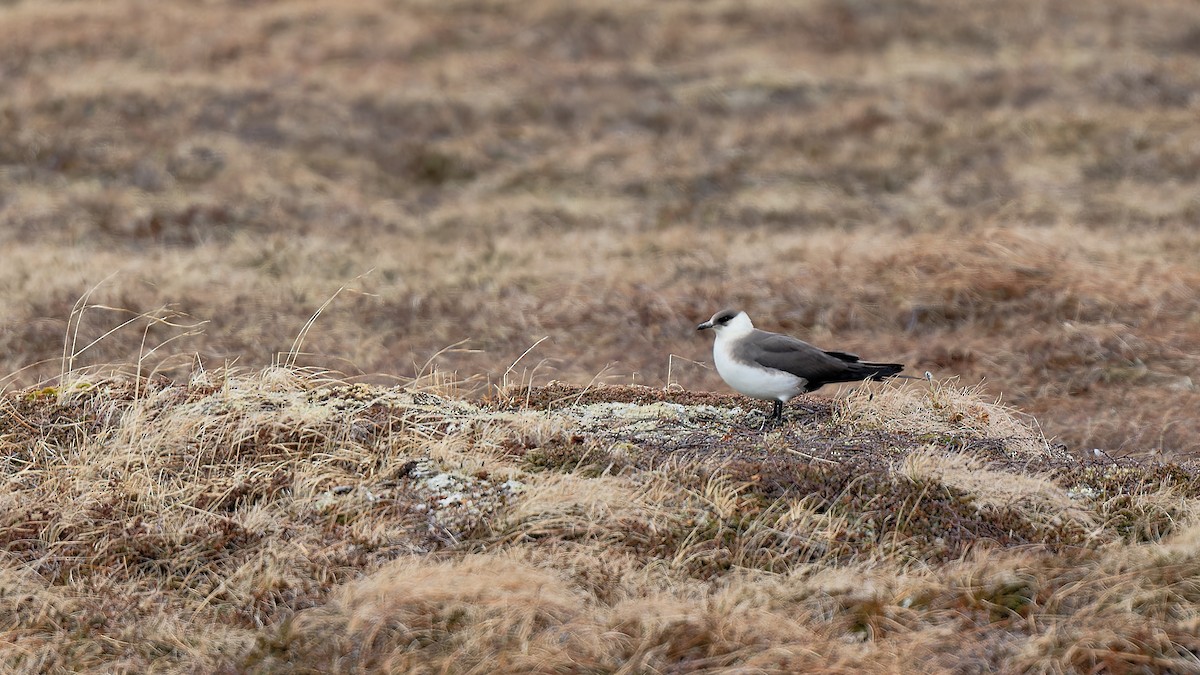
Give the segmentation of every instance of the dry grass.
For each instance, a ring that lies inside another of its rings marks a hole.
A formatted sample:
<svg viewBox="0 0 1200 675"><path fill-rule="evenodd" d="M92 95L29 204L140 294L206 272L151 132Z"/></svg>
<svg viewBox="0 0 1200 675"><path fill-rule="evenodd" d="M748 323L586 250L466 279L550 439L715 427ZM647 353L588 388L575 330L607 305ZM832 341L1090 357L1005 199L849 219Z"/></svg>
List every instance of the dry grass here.
<svg viewBox="0 0 1200 675"><path fill-rule="evenodd" d="M0 497L0 659L8 670L619 672L1198 671L1196 568L1200 383L1200 126L1200 12L1192 2L767 2L320 2L17 2L0 5L0 459L7 488ZM761 327L933 373L933 382L876 383L792 404L784 427L760 431L763 408L726 392L693 326L720 306L745 307Z"/></svg>
<svg viewBox="0 0 1200 675"><path fill-rule="evenodd" d="M7 488L1 504L0 603L7 631L0 657L8 671L153 670L179 671L628 672L951 669L1195 668L1200 486L1194 466L1080 463L1047 446L1031 450L1029 428L939 422L924 431L930 387L878 385L875 398L907 425L885 432L843 418L842 405L791 412L784 428L764 431L739 399L625 387L526 389L482 405L421 383L391 388L346 384L316 373L276 367L257 373L198 371L185 381L73 378L65 385L11 392L3 398L0 433ZM942 385L937 397L996 420L1011 414L971 392Z"/></svg>
<svg viewBox="0 0 1200 675"><path fill-rule="evenodd" d="M1031 0L990 7L935 2L657 3L633 4L319 2L158 4L151 13L137 0L96 5L20 2L0 8L0 81L7 93L0 107L0 370L18 387L54 375L74 304L91 287L93 308L78 316L82 346L135 314L167 308L202 323L198 334L168 343L144 362L177 374L199 353L207 365L265 366L289 350L305 319L344 286L302 345L301 362L346 373L416 375L438 350L466 339L468 350L442 354L441 369L494 381L529 347L546 337L515 374L546 380L627 382L718 389L717 377L687 360L707 361L707 346L689 328L720 306L742 305L764 326L974 384L1038 417L1046 434L1074 451L1191 456L1197 449L1200 254L1196 106L1196 8L1185 0L1081 7ZM181 330L155 324L122 330L81 355L76 365L128 362Z"/></svg>

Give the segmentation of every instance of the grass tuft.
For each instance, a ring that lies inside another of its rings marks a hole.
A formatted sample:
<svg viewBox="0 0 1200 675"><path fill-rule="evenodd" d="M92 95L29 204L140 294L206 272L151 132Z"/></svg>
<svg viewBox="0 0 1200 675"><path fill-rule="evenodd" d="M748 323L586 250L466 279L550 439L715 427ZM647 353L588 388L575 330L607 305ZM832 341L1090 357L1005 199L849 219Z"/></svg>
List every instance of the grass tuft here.
<svg viewBox="0 0 1200 675"><path fill-rule="evenodd" d="M764 431L740 399L634 387L553 385L479 404L419 382L390 388L340 381L326 373L276 365L263 371L209 370L182 381L115 377L7 392L0 417L8 490L0 502L1 598L17 632L0 659L10 669L329 669L590 670L805 669L831 663L877 671L930 663L1062 669L1107 663L1185 667L1189 658L1197 513L1193 468L1170 464L1086 464L1029 441L1039 435L976 391L942 385L878 386L833 405L791 412L784 427Z"/></svg>

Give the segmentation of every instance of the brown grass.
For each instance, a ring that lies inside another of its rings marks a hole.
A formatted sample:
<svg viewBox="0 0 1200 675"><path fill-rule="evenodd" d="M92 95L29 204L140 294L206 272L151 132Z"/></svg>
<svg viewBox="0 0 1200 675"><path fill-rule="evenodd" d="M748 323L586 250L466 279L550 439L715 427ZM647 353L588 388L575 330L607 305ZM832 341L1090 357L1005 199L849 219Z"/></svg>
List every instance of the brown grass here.
<svg viewBox="0 0 1200 675"><path fill-rule="evenodd" d="M467 339L466 350L442 354L442 369L497 381L524 350L548 336L514 374L549 379L722 387L715 375L687 360L707 361L707 344L688 329L722 305L744 306L762 325L974 384L1038 417L1046 433L1074 451L1187 457L1196 451L1200 241L1192 226L1197 220L1196 9L1189 2L1116 2L1093 8L1034 1L965 8L956 3L637 3L616 8L594 3L386 3L382 1L177 4L146 11L135 1L91 6L24 2L0 9L0 57L5 96L0 113L0 241L6 253L0 276L0 368L17 386L55 375L73 305L91 287L93 308L78 316L81 346L133 315L166 307L202 323L200 334L166 344L146 364L180 372L198 355L211 367L234 361L257 369L288 351L304 320L345 285L301 347L303 362L344 372L414 376L437 350ZM157 324L120 331L79 356L77 365L129 362L180 330Z"/></svg>
<svg viewBox="0 0 1200 675"><path fill-rule="evenodd" d="M542 672L841 671L1184 671L1197 669L1195 474L1200 402L1200 126L1200 14L1193 2L730 2L389 2L384 0L169 3L112 0L102 3L0 2L0 455L9 489L0 498L0 659L16 671L376 669ZM722 306L742 306L763 327L933 374L933 381L845 387L790 405L787 426L762 431L763 407L730 394L708 365L710 345L693 326Z"/></svg>
<svg viewBox="0 0 1200 675"><path fill-rule="evenodd" d="M953 387L877 385L874 398L908 422L903 429L880 430L839 410L862 401L790 411L783 428L759 430L764 411L745 409L743 401L628 387L518 389L481 406L424 383L385 389L277 367L257 373L195 371L187 381L73 378L68 385L12 392L3 398L0 441L8 487L0 506L0 604L8 632L0 656L7 670L331 671L380 669L396 672L676 672L744 670L1073 669L1147 667L1183 671L1195 665L1199 486L1195 466L1081 463L1043 443L1002 408ZM1007 425L947 425L929 401L946 401Z"/></svg>

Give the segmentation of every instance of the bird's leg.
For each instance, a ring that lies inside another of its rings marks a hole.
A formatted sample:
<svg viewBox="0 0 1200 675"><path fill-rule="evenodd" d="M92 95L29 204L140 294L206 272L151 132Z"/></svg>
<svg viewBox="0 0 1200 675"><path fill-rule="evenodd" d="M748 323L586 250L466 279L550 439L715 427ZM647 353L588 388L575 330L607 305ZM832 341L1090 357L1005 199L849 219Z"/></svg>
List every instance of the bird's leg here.
<svg viewBox="0 0 1200 675"><path fill-rule="evenodd" d="M772 415L772 419L777 422L782 422L782 418L783 404L781 400L775 399L774 402L774 407Z"/></svg>

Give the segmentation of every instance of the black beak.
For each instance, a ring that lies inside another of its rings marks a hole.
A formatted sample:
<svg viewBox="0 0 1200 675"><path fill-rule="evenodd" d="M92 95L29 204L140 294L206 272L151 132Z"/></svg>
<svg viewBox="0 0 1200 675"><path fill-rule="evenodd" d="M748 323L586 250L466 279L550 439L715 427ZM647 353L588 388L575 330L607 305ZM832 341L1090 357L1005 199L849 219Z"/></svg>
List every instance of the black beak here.
<svg viewBox="0 0 1200 675"><path fill-rule="evenodd" d="M712 324L711 320L700 324L696 327L698 331L707 329L712 328L713 324Z"/></svg>

